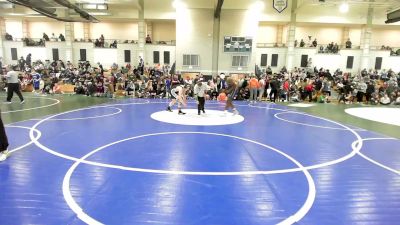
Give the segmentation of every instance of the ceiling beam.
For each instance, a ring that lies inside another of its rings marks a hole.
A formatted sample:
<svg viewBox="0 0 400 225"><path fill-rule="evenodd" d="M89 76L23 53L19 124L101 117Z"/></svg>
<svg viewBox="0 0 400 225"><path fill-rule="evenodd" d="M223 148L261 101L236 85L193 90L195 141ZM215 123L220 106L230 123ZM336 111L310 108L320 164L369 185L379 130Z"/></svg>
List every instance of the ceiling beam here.
<svg viewBox="0 0 400 225"><path fill-rule="evenodd" d="M215 10L214 16L215 18L219 18L220 16L221 11L224 0L218 0L217 6Z"/></svg>

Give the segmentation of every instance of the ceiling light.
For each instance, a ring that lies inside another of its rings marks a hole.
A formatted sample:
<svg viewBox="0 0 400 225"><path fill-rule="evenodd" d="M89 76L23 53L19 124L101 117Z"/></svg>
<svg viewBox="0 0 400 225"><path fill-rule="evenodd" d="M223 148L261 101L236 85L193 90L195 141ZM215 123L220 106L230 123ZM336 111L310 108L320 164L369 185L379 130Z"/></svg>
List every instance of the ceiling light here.
<svg viewBox="0 0 400 225"><path fill-rule="evenodd" d="M108 12L87 12L91 15L96 16L111 16L112 14Z"/></svg>
<svg viewBox="0 0 400 225"><path fill-rule="evenodd" d="M339 10L341 13L347 13L349 10L349 6L347 2L344 2L340 5Z"/></svg>
<svg viewBox="0 0 400 225"><path fill-rule="evenodd" d="M265 5L263 1L259 0L255 2L250 6L250 10L255 10L262 11L264 9Z"/></svg>
<svg viewBox="0 0 400 225"><path fill-rule="evenodd" d="M185 7L185 4L180 0L174 0L172 4L173 7L177 9L177 8L181 8Z"/></svg>

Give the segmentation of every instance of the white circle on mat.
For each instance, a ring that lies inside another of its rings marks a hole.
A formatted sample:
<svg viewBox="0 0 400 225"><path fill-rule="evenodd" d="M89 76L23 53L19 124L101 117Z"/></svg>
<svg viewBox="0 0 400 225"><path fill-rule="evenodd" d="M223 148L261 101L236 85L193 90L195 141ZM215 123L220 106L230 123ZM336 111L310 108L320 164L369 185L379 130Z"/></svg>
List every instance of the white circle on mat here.
<svg viewBox="0 0 400 225"><path fill-rule="evenodd" d="M400 126L400 108L396 108L374 107L362 107L364 108L358 107L360 108L350 108L345 110L345 112L351 115L365 119L392 125Z"/></svg>
<svg viewBox="0 0 400 225"><path fill-rule="evenodd" d="M224 111L218 110L206 110L206 113L201 113L201 115L198 115L198 109L182 109L183 112L187 114L183 115L179 115L177 110L173 110L173 112L165 111L161 111L151 114L151 118L155 120L167 123L183 125L207 126L226 125L239 123L243 121L244 117L240 115L235 115L229 112L225 114Z"/></svg>

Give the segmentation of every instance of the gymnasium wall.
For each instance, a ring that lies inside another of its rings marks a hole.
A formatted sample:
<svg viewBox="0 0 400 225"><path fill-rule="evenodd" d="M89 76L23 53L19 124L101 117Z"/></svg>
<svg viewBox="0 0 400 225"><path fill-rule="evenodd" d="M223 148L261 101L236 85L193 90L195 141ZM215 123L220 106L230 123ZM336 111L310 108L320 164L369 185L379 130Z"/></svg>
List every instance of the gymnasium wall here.
<svg viewBox="0 0 400 225"><path fill-rule="evenodd" d="M175 21L154 21L156 22L152 22L152 27L153 31L152 38L151 36L153 42L160 41L167 41L176 40L176 25Z"/></svg>
<svg viewBox="0 0 400 225"><path fill-rule="evenodd" d="M400 29L387 29L389 28L383 29L379 29L375 28L372 32L371 46L382 46L382 45L394 47L400 47Z"/></svg>
<svg viewBox="0 0 400 225"><path fill-rule="evenodd" d="M219 72L226 72L224 73L234 72L247 73L254 72L254 68L256 52L255 50L257 41L257 32L259 21L259 13L255 10L222 10L220 20L219 51L218 64L218 68ZM230 36L253 37L253 48L252 52L248 53L230 53L224 52L224 36ZM233 56L237 56L242 55L249 56L249 62L247 67L232 67L232 60Z"/></svg>
<svg viewBox="0 0 400 225"><path fill-rule="evenodd" d="M41 38L43 37L43 33L46 33L51 39L51 35L53 32L57 38L60 34L66 35L65 34L65 29L64 22L55 21L53 22L47 21L49 22L41 22L32 21L28 22L28 34L30 38Z"/></svg>
<svg viewBox="0 0 400 225"><path fill-rule="evenodd" d="M22 21L20 20L5 20L6 32L13 36L13 38L23 38L22 27Z"/></svg>
<svg viewBox="0 0 400 225"><path fill-rule="evenodd" d="M99 38L103 34L105 39L131 40L138 40L138 24L133 22L126 23L110 22L103 22L99 23L91 23L90 26L90 37L93 39Z"/></svg>
<svg viewBox="0 0 400 225"><path fill-rule="evenodd" d="M342 41L343 29L344 28L338 27L324 27L316 26L318 27L310 26L297 26L296 29L296 33L295 37L299 44L301 39L303 39L306 44L309 39L308 36L312 36L311 39L311 43L316 37L317 39L318 44L328 44L332 42L337 43L340 45Z"/></svg>
<svg viewBox="0 0 400 225"><path fill-rule="evenodd" d="M195 71L210 74L212 69L212 58L213 36L213 19L214 9L190 9L180 8L177 9L176 28L176 70L179 71L188 71L186 72ZM199 55L199 67L195 67L183 66L183 54L190 54Z"/></svg>

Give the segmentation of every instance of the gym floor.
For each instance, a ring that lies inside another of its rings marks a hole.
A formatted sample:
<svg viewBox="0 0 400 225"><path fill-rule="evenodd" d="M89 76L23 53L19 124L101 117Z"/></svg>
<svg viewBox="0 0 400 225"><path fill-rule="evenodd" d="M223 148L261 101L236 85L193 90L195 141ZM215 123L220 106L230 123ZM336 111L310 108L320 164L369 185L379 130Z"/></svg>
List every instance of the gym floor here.
<svg viewBox="0 0 400 225"><path fill-rule="evenodd" d="M235 102L239 111L239 116L223 113L223 103L206 101L206 114L198 116L195 102L189 102L185 115L165 111L167 101L159 99L111 99L64 95L43 97L25 93L27 104L21 105L15 96L13 105L1 105L2 117L5 123L12 153L8 159L0 164L0 225L33 224L230 224L344 224L398 224L400 217L400 126L363 119L345 113L345 108L356 107L373 108L369 106L328 104L294 105L303 107L266 103Z"/></svg>

